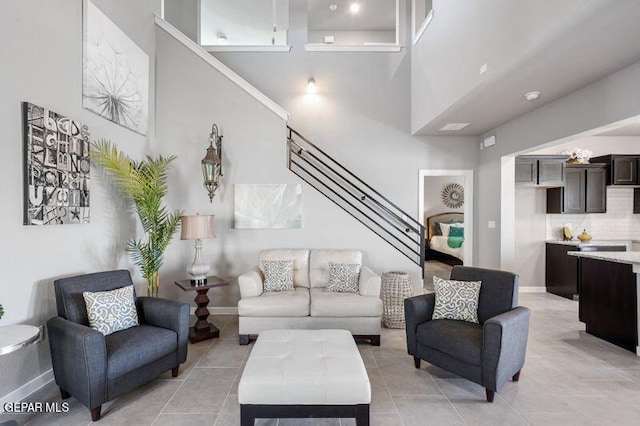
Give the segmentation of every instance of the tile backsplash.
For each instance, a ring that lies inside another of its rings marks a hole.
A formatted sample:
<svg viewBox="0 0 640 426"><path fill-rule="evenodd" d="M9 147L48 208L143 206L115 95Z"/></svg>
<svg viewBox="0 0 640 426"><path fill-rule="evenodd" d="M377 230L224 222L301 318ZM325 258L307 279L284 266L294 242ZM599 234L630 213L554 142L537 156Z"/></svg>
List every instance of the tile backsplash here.
<svg viewBox="0 0 640 426"><path fill-rule="evenodd" d="M585 229L596 240L640 240L640 214L633 214L633 188L607 187L607 213L601 214L547 214L546 219L546 239L562 239L562 229L565 224L571 224L572 232L575 237Z"/></svg>

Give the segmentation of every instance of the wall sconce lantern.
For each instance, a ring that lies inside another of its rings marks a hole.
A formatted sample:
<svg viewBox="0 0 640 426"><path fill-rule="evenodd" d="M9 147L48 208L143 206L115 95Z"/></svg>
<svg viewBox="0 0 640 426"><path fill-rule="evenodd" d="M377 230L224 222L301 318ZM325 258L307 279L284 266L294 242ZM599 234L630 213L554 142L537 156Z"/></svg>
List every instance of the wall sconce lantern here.
<svg viewBox="0 0 640 426"><path fill-rule="evenodd" d="M209 195L210 201L212 203L215 191L216 191L220 182L220 178L223 176L222 171L222 156L221 152L222 138L219 134L218 128L216 124L213 124L211 132L209 136L210 145L207 149L206 155L201 162L205 187Z"/></svg>

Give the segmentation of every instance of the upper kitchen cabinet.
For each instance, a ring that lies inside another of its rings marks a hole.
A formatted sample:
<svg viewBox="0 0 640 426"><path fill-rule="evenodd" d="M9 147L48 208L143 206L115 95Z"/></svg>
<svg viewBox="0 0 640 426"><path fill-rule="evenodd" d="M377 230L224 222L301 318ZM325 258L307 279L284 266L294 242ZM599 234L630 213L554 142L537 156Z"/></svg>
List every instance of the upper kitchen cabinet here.
<svg viewBox="0 0 640 426"><path fill-rule="evenodd" d="M547 189L547 213L565 213L569 214L592 213L606 213L606 164L583 164L581 165L567 165L565 169L564 187L560 188L551 188Z"/></svg>
<svg viewBox="0 0 640 426"><path fill-rule="evenodd" d="M634 191L634 208L633 213L636 214L640 214L640 188L635 188Z"/></svg>
<svg viewBox="0 0 640 426"><path fill-rule="evenodd" d="M640 177L638 170L640 159L640 155L617 155L613 154L604 156L592 158L589 160L592 162L603 163L607 164L608 171L607 174L607 185L640 185Z"/></svg>
<svg viewBox="0 0 640 426"><path fill-rule="evenodd" d="M552 186L560 186L564 185L564 172L567 156L517 156L515 162L515 182L545 187Z"/></svg>

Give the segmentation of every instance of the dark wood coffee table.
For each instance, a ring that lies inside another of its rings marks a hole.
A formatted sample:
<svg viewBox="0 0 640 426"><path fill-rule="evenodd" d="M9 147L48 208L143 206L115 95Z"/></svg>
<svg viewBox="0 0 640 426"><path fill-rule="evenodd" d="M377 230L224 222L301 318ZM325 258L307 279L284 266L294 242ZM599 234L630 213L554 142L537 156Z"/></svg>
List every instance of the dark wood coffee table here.
<svg viewBox="0 0 640 426"><path fill-rule="evenodd" d="M210 300L207 295L208 290L212 288L228 286L228 282L216 276L210 276L202 283L195 283L188 279L176 281L175 284L184 291L196 291L197 293L195 300L197 307L195 314L197 320L194 326L189 330L189 339L192 344L203 340L219 337L219 329L213 324L207 321L209 314L208 305Z"/></svg>

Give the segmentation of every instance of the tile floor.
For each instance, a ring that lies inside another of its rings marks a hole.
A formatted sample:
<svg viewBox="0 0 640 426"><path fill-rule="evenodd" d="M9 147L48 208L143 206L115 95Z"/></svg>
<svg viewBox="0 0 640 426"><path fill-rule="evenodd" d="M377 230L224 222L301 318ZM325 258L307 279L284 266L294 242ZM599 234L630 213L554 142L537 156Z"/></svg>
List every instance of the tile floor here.
<svg viewBox="0 0 640 426"><path fill-rule="evenodd" d="M414 369L412 358L406 354L403 330L383 329L382 346L373 347L365 343L358 345L369 374L372 388L371 419L372 425L544 425L640 425L640 357L585 334L583 325L577 321L577 303L548 294L520 294L520 303L532 309L529 343L526 362L519 383L510 382L498 392L493 404L485 403L483 387L424 363L420 370ZM134 391L103 406L103 416L98 425L239 425L237 383L251 347L237 345L237 316L215 316L212 320L222 328L221 339L190 345L188 359L178 378L172 379L169 373ZM19 424L40 425L87 425L91 423L89 411L71 397L69 413L18 417ZM353 419L290 420L259 420L256 424L277 426L338 425L355 425ZM57 389L51 384L29 399L38 401L61 401ZM12 418L4 413L0 421Z"/></svg>
<svg viewBox="0 0 640 426"><path fill-rule="evenodd" d="M425 262L425 273L424 286L427 291L434 291L433 282L433 277L436 276L443 279L449 279L453 267L449 265L439 261L435 260L429 260Z"/></svg>

